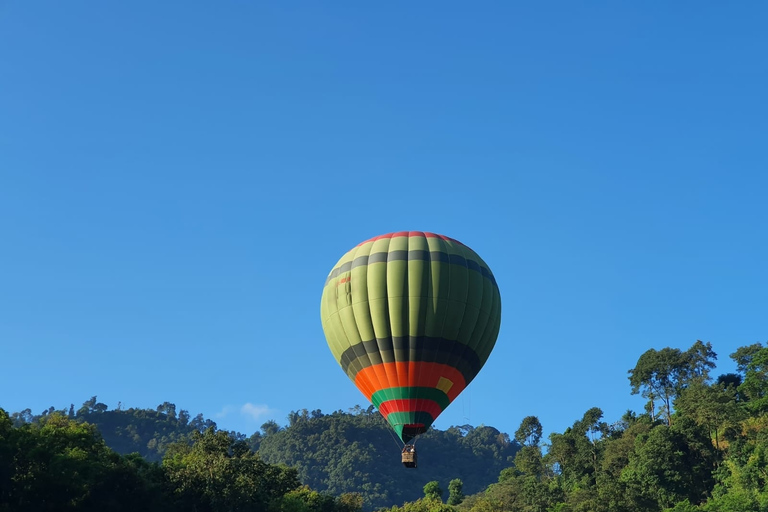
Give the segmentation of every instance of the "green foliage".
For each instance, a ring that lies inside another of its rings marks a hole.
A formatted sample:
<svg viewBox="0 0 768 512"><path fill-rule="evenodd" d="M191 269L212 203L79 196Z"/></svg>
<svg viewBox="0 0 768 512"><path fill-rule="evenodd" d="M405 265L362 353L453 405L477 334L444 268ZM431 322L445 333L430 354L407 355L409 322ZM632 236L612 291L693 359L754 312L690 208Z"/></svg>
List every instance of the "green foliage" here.
<svg viewBox="0 0 768 512"><path fill-rule="evenodd" d="M423 488L424 495L425 499L430 500L441 500L443 492L438 481L429 481Z"/></svg>
<svg viewBox="0 0 768 512"><path fill-rule="evenodd" d="M645 352L629 375L633 393L641 393L649 399L648 414L637 415L630 410L618 421L610 425L603 421L601 409L592 408L564 432L551 434L545 455L539 459L533 442L528 442L532 417L526 418L515 436L524 445L516 455L515 465L500 472L498 481L479 493L467 496L456 508L470 512L526 512L530 511L565 512L747 512L768 512L768 405L768 350L757 344L737 350L733 355L743 375L723 375L710 385L709 372L714 365L715 355L709 343L697 342L687 351L669 348ZM661 404L660 419L655 416L655 403Z"/></svg>
<svg viewBox="0 0 768 512"><path fill-rule="evenodd" d="M192 444L180 443L171 446L162 463L170 482L175 488L176 503L179 508L189 510L195 507L216 511L240 510L247 511L257 511L266 510L290 491L297 489L301 485L294 469L266 464L241 441L236 441L226 432L209 427L204 433L194 432L192 436Z"/></svg>
<svg viewBox="0 0 768 512"><path fill-rule="evenodd" d="M660 350L650 349L641 356L634 369L629 370L629 378L633 394L641 393L643 397L648 399L648 406L652 416L655 420L655 402L660 399L662 406L662 414L666 419L668 426L672 421L672 403L682 390L694 381L707 381L709 377L709 370L714 368L717 356L712 349L711 344L698 341L684 353L679 349L666 347Z"/></svg>
<svg viewBox="0 0 768 512"><path fill-rule="evenodd" d="M95 425L102 434L108 446L121 454L138 453L150 461L160 462L170 444L186 441L193 432L199 432L212 427L216 427L215 423L199 414L191 420L188 411L181 410L177 416L175 404L164 402L154 410L133 408L122 410L110 410L97 407L98 403L88 408L88 401L77 412L77 419Z"/></svg>
<svg viewBox="0 0 768 512"><path fill-rule="evenodd" d="M10 417L0 408L0 452L4 455L0 460L11 463L0 467L0 511L23 510L149 510L163 510L165 503L162 493L163 475L152 469L141 459L122 457L108 448L92 425L72 421L60 413L50 414L33 423L27 423L17 428L7 429Z"/></svg>
<svg viewBox="0 0 768 512"><path fill-rule="evenodd" d="M314 489L337 495L349 492L361 492L366 508L379 508L419 499L422 487L432 480L437 480L444 490L452 479L461 479L464 492L477 492L496 479L501 470L511 465L519 446L506 435L491 427L453 427L445 431L433 429L419 438L417 447L419 452L419 471L404 470L400 461L401 443L394 439L391 428L374 408L365 409L357 408L349 412L338 411L325 415L317 411L310 413L302 411L292 415L292 423L284 429L265 434L260 440L259 453L266 462L284 464L297 469L300 480Z"/></svg>
<svg viewBox="0 0 768 512"><path fill-rule="evenodd" d="M523 474L540 477L544 468L541 450L538 446L523 446L516 455L514 460L514 464L518 471L522 472Z"/></svg>
<svg viewBox="0 0 768 512"><path fill-rule="evenodd" d="M535 447L538 446L543 432L542 426L539 420L536 416L528 416L523 419L519 428L515 433L515 440L520 444L524 446L531 446Z"/></svg>
<svg viewBox="0 0 768 512"><path fill-rule="evenodd" d="M352 494L335 497L300 486L295 470L265 463L247 447L247 443L211 426L202 433L195 431L189 441L171 445L162 464L148 462L137 454L122 456L108 448L93 425L71 419L62 413L52 413L15 428L9 414L0 408L0 512L23 511L140 511L254 512L360 512L362 504L361 496ZM167 408L163 414L173 414Z"/></svg>
<svg viewBox="0 0 768 512"><path fill-rule="evenodd" d="M741 374L745 374L750 363L755 354L763 348L762 344L758 342L747 346L740 347L733 353L728 356L737 364L737 369Z"/></svg>
<svg viewBox="0 0 768 512"><path fill-rule="evenodd" d="M97 401L97 397L93 396L82 405L75 414L73 405L67 410L55 411L53 406L39 415L33 415L29 409L15 413L11 417L14 427L34 423L55 412L81 422L86 422L96 427L109 447L121 454L138 453L149 461L160 462L167 448L173 443L186 441L194 431L201 432L216 425L213 421L205 419L201 413L191 420L188 411L182 410L177 413L175 404L168 402L158 405L156 409L142 409L132 408L124 410L120 405L114 410L109 410L108 406ZM245 437L240 434L232 432L233 437ZM256 447L259 439L254 439Z"/></svg>
<svg viewBox="0 0 768 512"><path fill-rule="evenodd" d="M183 463L184 471L178 465L178 461L193 456L185 451L194 444L208 442L203 434L212 429L223 443L230 443L240 451L257 452L265 463L286 465L294 468L300 481L315 490L335 496L345 496L347 506L357 511L356 499L361 499L368 510L419 498L419 489L431 479L437 479L444 489L452 479L462 479L464 491L477 492L496 479L502 469L511 465L518 445L506 435L490 427L454 426L446 432L433 430L420 438L420 466L430 471L405 472L399 460L400 448L387 423L375 409L357 407L347 413L340 411L327 415L318 410L291 412L288 427L283 428L273 420L264 423L259 431L249 437L235 432L216 431L216 424L200 415L191 419L189 413L166 401L155 409L110 409L101 406L94 395L74 414L74 406L70 406L72 421L97 426L107 446L123 454L136 453L149 462L163 461L164 478L175 478L170 484L180 489L200 489L194 470L202 462ZM65 415L66 409L56 413L52 408L37 417L27 410L7 418L11 424L34 425L52 414ZM210 503L210 493L184 491L173 495L174 503ZM222 486L222 482L211 481L207 484L214 494L222 492L245 499L236 488ZM246 464L242 457L233 460L219 457L218 462L228 467Z"/></svg>
<svg viewBox="0 0 768 512"><path fill-rule="evenodd" d="M463 487L463 482L459 479L454 479L449 482L448 488L449 492L449 497L447 501L448 505L458 505L464 500Z"/></svg>
<svg viewBox="0 0 768 512"><path fill-rule="evenodd" d="M717 456L707 433L688 420L682 420L671 427L657 425L648 432L640 435L635 440L635 451L629 454L629 463L622 473L622 480L639 495L650 501L655 500L660 508L672 507L676 503L685 499L697 504L705 500L708 492L714 484L712 472Z"/></svg>
<svg viewBox="0 0 768 512"><path fill-rule="evenodd" d="M759 414L759 413L768 412L768 347L764 347L752 352L748 357L742 355L742 359L745 376L743 382L738 388L739 392L743 394L747 400L746 406L751 412ZM756 348L753 344L752 348Z"/></svg>
<svg viewBox="0 0 768 512"><path fill-rule="evenodd" d="M677 503L674 507L665 509L664 512L698 512L701 510L699 507L692 505L686 498L685 500ZM743 510L748 510L747 508Z"/></svg>
<svg viewBox="0 0 768 512"><path fill-rule="evenodd" d="M720 382L711 386L701 382L695 382L681 392L675 403L676 408L680 416L688 418L708 431L712 436L717 449L721 448L721 441L731 439L738 433L738 426L745 417L745 412L737 401L737 390L732 386L724 385Z"/></svg>

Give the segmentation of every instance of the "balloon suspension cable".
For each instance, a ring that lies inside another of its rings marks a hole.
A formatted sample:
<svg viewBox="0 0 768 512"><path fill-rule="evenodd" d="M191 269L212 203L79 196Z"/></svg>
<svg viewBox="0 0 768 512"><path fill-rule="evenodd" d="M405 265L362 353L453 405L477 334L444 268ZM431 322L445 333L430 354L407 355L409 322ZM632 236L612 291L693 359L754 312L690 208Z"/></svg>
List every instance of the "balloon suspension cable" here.
<svg viewBox="0 0 768 512"><path fill-rule="evenodd" d="M395 436L395 435L391 428L386 428L387 432L389 433L398 449L398 450L402 450L402 448L406 444L401 440ZM402 442L402 446L401 445Z"/></svg>

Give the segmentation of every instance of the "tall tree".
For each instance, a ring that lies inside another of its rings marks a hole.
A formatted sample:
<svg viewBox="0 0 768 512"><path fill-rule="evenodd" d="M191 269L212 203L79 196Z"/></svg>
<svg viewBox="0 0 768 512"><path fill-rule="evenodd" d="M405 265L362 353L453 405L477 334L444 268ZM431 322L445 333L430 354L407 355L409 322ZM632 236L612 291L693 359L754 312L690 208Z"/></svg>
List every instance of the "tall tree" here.
<svg viewBox="0 0 768 512"><path fill-rule="evenodd" d="M522 421L519 427L515 433L515 440L520 444L526 446L538 446L540 440L543 432L541 423L536 416L527 416Z"/></svg>
<svg viewBox="0 0 768 512"><path fill-rule="evenodd" d="M758 342L750 345L740 347L728 356L737 364L737 369L741 374L745 374L747 370L747 367L755 354L763 348L762 343Z"/></svg>
<svg viewBox="0 0 768 512"><path fill-rule="evenodd" d="M464 499L463 488L463 484L462 480L457 478L450 481L448 487L449 493L449 497L447 501L447 505L459 505Z"/></svg>
<svg viewBox="0 0 768 512"><path fill-rule="evenodd" d="M424 497L428 499L440 500L444 491L441 489L438 481L430 481L425 485L423 489L424 493Z"/></svg>
<svg viewBox="0 0 768 512"><path fill-rule="evenodd" d="M709 371L714 367L717 356L712 349L711 344L698 341L684 353L679 349L666 347L660 350L651 349L642 354L634 369L628 370L632 394L640 394L649 400L648 404L653 418L655 418L655 401L660 399L662 406L662 412L668 426L672 424L672 406L675 398L686 386L695 381L707 382L709 378Z"/></svg>
<svg viewBox="0 0 768 512"><path fill-rule="evenodd" d="M515 433L515 440L523 446L516 454L514 463L517 470L524 474L538 478L541 476L543 469L543 463L541 449L539 445L543 430L539 419L535 416L527 416L522 421L520 426Z"/></svg>
<svg viewBox="0 0 768 512"><path fill-rule="evenodd" d="M744 368L745 376L743 381L737 390L746 397L747 401L746 405L749 410L755 413L759 413L768 412L768 346L750 353L749 357L742 360L746 362ZM754 345L747 348L754 348Z"/></svg>

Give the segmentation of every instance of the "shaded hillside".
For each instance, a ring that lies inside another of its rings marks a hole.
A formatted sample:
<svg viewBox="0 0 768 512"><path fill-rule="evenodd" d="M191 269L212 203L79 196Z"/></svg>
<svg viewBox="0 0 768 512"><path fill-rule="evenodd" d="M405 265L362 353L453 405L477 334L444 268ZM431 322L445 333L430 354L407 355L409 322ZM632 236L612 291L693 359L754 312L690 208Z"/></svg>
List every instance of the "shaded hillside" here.
<svg viewBox="0 0 768 512"><path fill-rule="evenodd" d="M366 508L390 506L421 497L425 483L435 480L447 488L451 479L462 479L465 493L477 492L492 482L496 481L501 470L511 465L519 445L508 436L491 427L452 427L445 431L432 429L417 441L420 466L416 469L405 469L400 462L400 451L402 444L394 437L388 424L374 408L364 410L358 408L351 413L337 412L325 415L317 411L291 414L288 428L269 433L261 439L259 452L265 461L271 463L281 463L297 468L301 481L313 488L337 495L348 492L362 492L366 502Z"/></svg>

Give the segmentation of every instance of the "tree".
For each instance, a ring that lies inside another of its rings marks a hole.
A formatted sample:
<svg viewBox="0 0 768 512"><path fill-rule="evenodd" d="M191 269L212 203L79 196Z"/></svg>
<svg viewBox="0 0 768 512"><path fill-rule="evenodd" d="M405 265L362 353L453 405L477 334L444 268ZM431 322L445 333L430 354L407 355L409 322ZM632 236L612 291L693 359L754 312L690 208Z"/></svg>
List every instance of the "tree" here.
<svg viewBox="0 0 768 512"><path fill-rule="evenodd" d="M576 422L562 434L554 433L550 435L550 447L545 459L549 467L556 468L556 472L559 473L561 482L568 488L594 486L600 469L600 462L604 443L599 442L608 429L607 425L601 421L603 411L595 407L586 411L582 418Z"/></svg>
<svg viewBox="0 0 768 512"><path fill-rule="evenodd" d="M438 481L430 481L425 485L423 489L424 493L424 497L427 499L441 500L443 490L441 489Z"/></svg>
<svg viewBox="0 0 768 512"><path fill-rule="evenodd" d="M746 397L747 401L746 405L749 410L755 413L768 412L768 346L751 353L748 358L742 358L747 362L744 368L745 376L743 382L738 386L738 391Z"/></svg>
<svg viewBox="0 0 768 512"><path fill-rule="evenodd" d="M170 482L174 485L179 507L188 510L209 510L213 512L234 510L251 511L263 511L288 492L300 488L300 483L295 469L270 465L263 462L258 455L252 453L242 441L234 441L227 431L217 431L212 426L203 433L192 432L193 445L178 443L170 447L163 461Z"/></svg>
<svg viewBox="0 0 768 512"><path fill-rule="evenodd" d="M457 478L450 481L448 488L449 492L449 496L447 502L448 505L459 505L464 499L463 490L462 492L463 484L462 480Z"/></svg>
<svg viewBox="0 0 768 512"><path fill-rule="evenodd" d="M170 419L176 419L176 405L167 401L157 406L156 410L158 413L165 414Z"/></svg>
<svg viewBox="0 0 768 512"><path fill-rule="evenodd" d="M78 408L77 414L78 416L87 414L93 411L95 406L97 402L97 396L93 396L83 404L79 410Z"/></svg>
<svg viewBox="0 0 768 512"><path fill-rule="evenodd" d="M705 500L708 491L713 485L712 469L717 458L707 432L686 418L682 418L671 427L658 425L647 433L638 435L635 441L635 450L629 454L629 463L622 473L621 477L635 493L650 501L655 501L659 508L668 508L687 498L691 503L698 504Z"/></svg>
<svg viewBox="0 0 768 512"><path fill-rule="evenodd" d="M522 421L519 427L515 433L515 440L522 445L527 446L538 446L543 431L542 426L539 420L536 416L527 416Z"/></svg>
<svg viewBox="0 0 768 512"><path fill-rule="evenodd" d="M31 423L35 420L31 410L28 408L20 412L16 412L11 415L13 426L18 427L22 426L22 425Z"/></svg>
<svg viewBox="0 0 768 512"><path fill-rule="evenodd" d="M26 424L3 435L3 411L0 415L0 461L12 461L8 469L0 462L0 510L148 510L166 510L162 498L162 477L152 480L156 473L139 471L133 460L122 458L107 447L92 425L68 419L63 413L55 412L41 417L33 423ZM4 447L14 454L12 458L3 456Z"/></svg>
<svg viewBox="0 0 768 512"><path fill-rule="evenodd" d="M337 500L337 504L338 512L361 512L363 505L363 496L359 493L342 493ZM321 416L315 416L315 418L322 417Z"/></svg>
<svg viewBox="0 0 768 512"><path fill-rule="evenodd" d="M737 364L737 369L741 374L745 374L748 366L755 354L763 348L762 344L759 342L746 346L740 347L728 356Z"/></svg>
<svg viewBox="0 0 768 512"><path fill-rule="evenodd" d="M655 400L660 400L662 404L662 412L669 426L672 422L672 405L675 398L684 388L694 381L708 382L709 376L709 370L715 367L716 355L712 349L711 344L697 341L691 348L684 352L680 350L667 347L658 351L651 349L642 354L634 369L629 370L629 378L633 394L641 393L644 398L648 398L648 404L652 418L655 419Z"/></svg>
<svg viewBox="0 0 768 512"><path fill-rule="evenodd" d="M263 436L265 437L274 434L280 431L281 427L274 420L270 420L266 422L261 426L262 437Z"/></svg>
<svg viewBox="0 0 768 512"><path fill-rule="evenodd" d="M721 384L707 385L700 382L692 384L682 391L675 402L675 407L680 414L693 420L696 424L705 428L714 435L715 448L720 449L721 432L727 429L736 430L740 420L744 417L742 410L736 400L736 389L732 386L726 386Z"/></svg>

